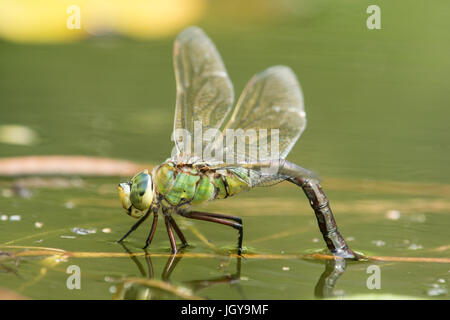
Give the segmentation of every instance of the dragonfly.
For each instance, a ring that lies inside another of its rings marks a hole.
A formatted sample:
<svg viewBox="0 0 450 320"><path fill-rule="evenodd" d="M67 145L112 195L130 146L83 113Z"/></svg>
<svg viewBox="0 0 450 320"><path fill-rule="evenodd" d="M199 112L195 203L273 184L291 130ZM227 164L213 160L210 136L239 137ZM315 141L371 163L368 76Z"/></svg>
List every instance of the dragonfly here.
<svg viewBox="0 0 450 320"><path fill-rule="evenodd" d="M357 259L358 255L350 249L339 231L328 201L317 177L309 170L285 159L306 127L306 116L301 88L294 72L287 66L273 66L253 76L246 86L234 107L234 89L221 57L213 42L201 28L193 26L181 31L174 42L173 59L177 90L174 123L174 132L183 132L181 136L173 135L175 146L171 157L151 171L145 170L138 173L128 181L118 185L118 192L123 207L129 216L139 219L119 241L123 241L153 213L153 221L144 249L152 242L158 222L158 212L162 211L173 255L178 252L174 232L185 247L189 243L173 217L178 215L186 218L211 222L231 227L238 231L237 253L242 256L243 222L239 216L199 211L194 207L209 201L227 198L260 186L270 186L286 180L302 188L316 216L320 230L327 246L333 255L348 259ZM234 141L232 136L229 140L228 132L259 132L259 135L248 135L245 147L233 153L225 142ZM195 140L193 148L188 138L200 132L209 131L215 132L210 139ZM225 149L228 153L226 158L204 156ZM264 145L267 150L255 157L254 151ZM267 130L276 130L274 135L267 135Z"/></svg>

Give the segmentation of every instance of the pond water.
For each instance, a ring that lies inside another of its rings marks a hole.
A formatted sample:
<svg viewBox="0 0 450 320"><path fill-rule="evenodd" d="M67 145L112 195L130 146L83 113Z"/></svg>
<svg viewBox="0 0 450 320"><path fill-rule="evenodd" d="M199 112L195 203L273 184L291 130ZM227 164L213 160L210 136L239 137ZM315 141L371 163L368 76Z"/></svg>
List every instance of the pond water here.
<svg viewBox="0 0 450 320"><path fill-rule="evenodd" d="M208 211L242 216L244 224L244 245L247 249L247 258L240 259L228 253L235 245L238 234L231 228L177 218L191 245L173 260L163 221L159 221L159 227L147 255L142 249L149 227L149 222L132 234L122 246L115 242L136 222L124 214L116 193L116 184L129 177L6 177L0 179L0 294L9 290L33 299L161 299L196 298L225 299L304 299L372 297L448 299L449 265L450 183L448 160L450 155L448 74L450 70L448 31L450 22L441 13L448 12L448 4L443 1L425 9L425 2L415 0L407 11L399 4L383 3L383 30L370 31L365 26L367 4L348 1L339 6L330 2L301 1L308 10L304 12L299 8L276 19L267 18L241 21L243 15L230 11L227 18L213 10L197 22L212 38L221 53L238 94L253 74L275 64L289 65L298 76L305 98L308 123L306 130L289 155L289 160L319 173L340 229L352 248L369 256L398 257L381 261L336 263L304 256L324 248L314 215L301 189L288 183L266 188L259 188L232 198L207 204ZM68 44L29 45L0 42L0 125L21 125L35 134L34 142L27 145L0 143L0 157L31 155L79 155L109 157L156 165L168 158L172 149L171 134L175 101L175 84L172 65L172 37L143 41L109 37ZM81 273L81 290L67 289L67 267L77 265ZM370 289L367 284L371 265L379 267L381 289ZM406 262L399 258L425 258Z"/></svg>

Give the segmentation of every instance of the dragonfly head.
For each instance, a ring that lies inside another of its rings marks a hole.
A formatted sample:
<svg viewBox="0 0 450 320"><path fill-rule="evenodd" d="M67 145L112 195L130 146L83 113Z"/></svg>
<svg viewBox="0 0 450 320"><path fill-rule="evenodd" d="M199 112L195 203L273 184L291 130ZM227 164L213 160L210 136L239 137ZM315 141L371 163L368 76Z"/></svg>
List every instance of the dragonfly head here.
<svg viewBox="0 0 450 320"><path fill-rule="evenodd" d="M135 175L129 182L119 184L118 187L119 196L123 207L126 210L127 214L135 218L139 218L149 209L153 199L153 187L152 178L147 169Z"/></svg>

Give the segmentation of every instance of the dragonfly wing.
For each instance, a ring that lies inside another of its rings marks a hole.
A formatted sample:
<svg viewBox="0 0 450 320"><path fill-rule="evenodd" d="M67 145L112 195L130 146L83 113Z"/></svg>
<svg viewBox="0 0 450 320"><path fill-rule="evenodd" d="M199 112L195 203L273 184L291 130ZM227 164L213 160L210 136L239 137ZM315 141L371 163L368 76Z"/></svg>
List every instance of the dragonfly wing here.
<svg viewBox="0 0 450 320"><path fill-rule="evenodd" d="M238 130L242 129L246 134L245 162L249 163L267 160L284 159L290 151L306 126L306 117L302 92L294 72L289 67L281 66L274 66L255 75L249 82L241 95L232 115L224 128L223 135L227 135L226 129ZM267 133L265 154L261 153L261 146L265 142L261 140L260 129L266 129ZM242 152L234 152L234 163L242 163ZM225 147L230 148L230 141L227 136ZM241 159L236 158L240 153ZM226 162L230 162L229 156ZM257 135L251 134L253 131ZM257 155L255 160L255 151Z"/></svg>
<svg viewBox="0 0 450 320"><path fill-rule="evenodd" d="M190 158L194 157L201 158L205 143L201 139L197 139L201 145L194 150L194 135L200 135L199 129L204 133L209 129L220 129L231 110L234 98L234 90L220 55L210 38L198 27L189 27L180 33L175 40L173 56L177 90L176 109L174 123L174 139L176 144L177 158L186 155ZM190 138L191 143L185 144L186 133Z"/></svg>

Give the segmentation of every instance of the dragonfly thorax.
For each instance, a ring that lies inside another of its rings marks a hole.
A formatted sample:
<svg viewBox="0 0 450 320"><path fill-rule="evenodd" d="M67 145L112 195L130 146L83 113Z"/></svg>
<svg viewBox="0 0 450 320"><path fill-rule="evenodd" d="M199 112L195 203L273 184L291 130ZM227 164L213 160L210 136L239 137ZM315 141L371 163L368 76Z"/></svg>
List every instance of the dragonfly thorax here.
<svg viewBox="0 0 450 320"><path fill-rule="evenodd" d="M232 171L227 169L219 170L210 169L208 166L202 163L192 164L185 164L168 161L157 167L153 172L154 186L155 192L163 207L175 207L179 208L185 205L197 205L211 200L227 198L240 192L250 188L249 183L245 178L237 175Z"/></svg>

